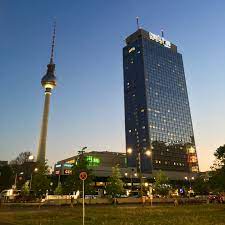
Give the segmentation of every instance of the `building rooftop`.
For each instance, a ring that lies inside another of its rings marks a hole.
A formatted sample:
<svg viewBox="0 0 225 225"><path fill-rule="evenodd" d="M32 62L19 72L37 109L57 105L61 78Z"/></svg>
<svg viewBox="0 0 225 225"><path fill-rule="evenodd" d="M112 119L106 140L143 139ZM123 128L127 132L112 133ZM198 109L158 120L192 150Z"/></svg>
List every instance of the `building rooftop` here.
<svg viewBox="0 0 225 225"><path fill-rule="evenodd" d="M160 36L147 31L141 28L140 28L132 34L127 37L126 40L125 39L127 45L129 45L133 42L141 38L153 41L158 43L158 44L163 46L169 48L174 51L177 52L177 46L172 43L164 38Z"/></svg>

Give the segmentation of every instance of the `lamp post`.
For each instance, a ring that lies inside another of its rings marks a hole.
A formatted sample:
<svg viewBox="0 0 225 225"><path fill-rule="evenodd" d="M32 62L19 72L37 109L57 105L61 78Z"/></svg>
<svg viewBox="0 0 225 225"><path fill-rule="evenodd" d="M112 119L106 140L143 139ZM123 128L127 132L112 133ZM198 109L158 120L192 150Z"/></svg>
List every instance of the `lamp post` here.
<svg viewBox="0 0 225 225"><path fill-rule="evenodd" d="M33 169L35 170L31 173L30 186L30 191L32 186L33 172L35 172L39 171L38 170L38 168Z"/></svg>
<svg viewBox="0 0 225 225"><path fill-rule="evenodd" d="M191 181L195 179L194 176L190 177L191 176L185 176L184 178L187 182L188 180L189 186L189 192L192 188L191 185ZM189 196L190 196L190 195L189 194Z"/></svg>
<svg viewBox="0 0 225 225"><path fill-rule="evenodd" d="M13 189L16 189L17 185L17 173L16 173L14 182Z"/></svg>
<svg viewBox="0 0 225 225"><path fill-rule="evenodd" d="M141 196L143 196L143 182L142 178L143 180L141 165L141 151L139 150L137 154L137 169L139 177L140 183L141 192ZM148 150L147 149L144 153L146 156L151 157L152 155L152 151ZM131 155L133 152L134 151L130 148L127 149L127 154Z"/></svg>
<svg viewBox="0 0 225 225"><path fill-rule="evenodd" d="M131 175L131 190L133 190L133 173L134 169L132 167L131 172L132 170Z"/></svg>
<svg viewBox="0 0 225 225"><path fill-rule="evenodd" d="M133 190L133 175L136 176L137 176L136 172L134 175L133 171L134 173L134 169L132 168L130 173L126 172L124 174L126 178L130 179L131 185L131 190ZM129 176L128 177L128 175L129 175Z"/></svg>

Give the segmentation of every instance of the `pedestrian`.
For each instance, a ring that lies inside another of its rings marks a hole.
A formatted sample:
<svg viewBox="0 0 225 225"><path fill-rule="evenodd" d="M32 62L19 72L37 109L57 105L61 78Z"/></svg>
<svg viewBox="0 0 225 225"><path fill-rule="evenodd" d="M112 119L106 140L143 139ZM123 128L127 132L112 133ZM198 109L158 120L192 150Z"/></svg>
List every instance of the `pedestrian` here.
<svg viewBox="0 0 225 225"><path fill-rule="evenodd" d="M71 208L73 208L74 201L74 197L72 195L71 197Z"/></svg>
<svg viewBox="0 0 225 225"><path fill-rule="evenodd" d="M174 201L174 206L178 206L178 200L176 198Z"/></svg>

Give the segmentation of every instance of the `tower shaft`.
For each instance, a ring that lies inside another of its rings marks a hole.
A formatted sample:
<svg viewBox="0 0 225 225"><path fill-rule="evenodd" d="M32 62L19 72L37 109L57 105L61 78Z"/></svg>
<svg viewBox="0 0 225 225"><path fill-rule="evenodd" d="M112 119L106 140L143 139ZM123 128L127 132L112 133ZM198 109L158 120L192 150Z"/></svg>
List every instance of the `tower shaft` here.
<svg viewBox="0 0 225 225"><path fill-rule="evenodd" d="M45 92L45 97L44 108L42 120L41 130L39 144L38 150L37 161L41 163L45 163L46 149L47 132L48 126L48 122L49 110L50 102L51 92Z"/></svg>

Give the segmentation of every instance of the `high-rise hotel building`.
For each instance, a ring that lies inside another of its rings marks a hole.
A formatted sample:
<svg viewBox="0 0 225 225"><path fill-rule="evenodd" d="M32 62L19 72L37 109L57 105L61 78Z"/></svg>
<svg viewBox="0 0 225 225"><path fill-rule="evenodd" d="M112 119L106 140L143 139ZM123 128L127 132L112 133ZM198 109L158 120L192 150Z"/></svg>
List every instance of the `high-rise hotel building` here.
<svg viewBox="0 0 225 225"><path fill-rule="evenodd" d="M174 173L178 172L191 173L199 170L193 130L187 90L182 56L177 50L177 46L166 40L164 38L142 29L138 29L137 31L126 38L126 45L123 49L124 90L125 106L125 119L126 139L127 159L129 167L136 167L140 158L142 172L151 173L155 171L160 170Z"/></svg>

